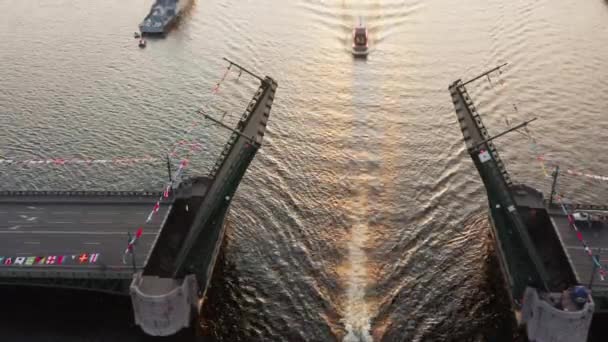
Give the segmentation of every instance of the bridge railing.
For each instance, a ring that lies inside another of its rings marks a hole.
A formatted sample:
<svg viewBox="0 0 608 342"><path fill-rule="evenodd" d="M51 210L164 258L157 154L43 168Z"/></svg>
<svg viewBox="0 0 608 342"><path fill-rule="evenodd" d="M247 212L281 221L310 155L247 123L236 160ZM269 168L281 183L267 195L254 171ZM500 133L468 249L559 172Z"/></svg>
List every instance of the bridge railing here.
<svg viewBox="0 0 608 342"><path fill-rule="evenodd" d="M464 85L462 83L457 85L466 105L468 108L474 120L473 121L481 135L483 139L489 139L490 136L485 126L482 121L479 113L477 110ZM495 161L498 168L503 177L506 184L510 187L513 185L511 178L507 171L503 162L499 155L497 150L492 141L487 141L486 144Z"/></svg>
<svg viewBox="0 0 608 342"><path fill-rule="evenodd" d="M50 196L58 196L65 197L69 196L82 197L101 197L105 196L126 197L159 197L163 192L143 191L43 191L32 191L28 190L22 191L16 191L6 190L4 191L0 191L0 196L9 197L24 197L33 196L37 197Z"/></svg>
<svg viewBox="0 0 608 342"><path fill-rule="evenodd" d="M261 97L264 93L265 88L269 86L267 82L263 81L261 85L249 103L246 109L237 124L236 129L238 132L242 132L251 114L255 109ZM232 149L238 138L239 134L234 131L225 145L216 162L209 172L208 177L214 179L217 173L221 168Z"/></svg>

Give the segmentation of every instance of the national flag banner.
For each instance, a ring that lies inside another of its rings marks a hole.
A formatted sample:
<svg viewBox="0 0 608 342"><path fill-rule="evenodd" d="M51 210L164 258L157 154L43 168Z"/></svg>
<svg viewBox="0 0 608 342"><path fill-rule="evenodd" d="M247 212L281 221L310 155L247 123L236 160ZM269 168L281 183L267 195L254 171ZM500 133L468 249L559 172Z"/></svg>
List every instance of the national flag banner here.
<svg viewBox="0 0 608 342"><path fill-rule="evenodd" d="M92 263L96 263L99 257L99 253L91 253L89 259L89 263L94 264Z"/></svg>
<svg viewBox="0 0 608 342"><path fill-rule="evenodd" d="M481 163L484 163L490 160L491 158L491 157L488 151L484 150L480 150L482 151L479 154L479 161L480 159Z"/></svg>
<svg viewBox="0 0 608 342"><path fill-rule="evenodd" d="M139 227L136 233L136 238L140 238L142 236L143 232L143 227Z"/></svg>
<svg viewBox="0 0 608 342"><path fill-rule="evenodd" d="M160 205L159 201L157 201L154 206L153 211L155 213L157 213L160 207Z"/></svg>
<svg viewBox="0 0 608 342"><path fill-rule="evenodd" d="M72 258L68 255L32 256L18 256L14 257L6 256L0 256L0 267L49 267L61 265L69 265L90 264L97 263L100 257L100 253L83 253L79 255L72 255Z"/></svg>
<svg viewBox="0 0 608 342"><path fill-rule="evenodd" d="M151 222L154 212L155 211L151 211L146 220L146 224L147 223Z"/></svg>
<svg viewBox="0 0 608 342"><path fill-rule="evenodd" d="M163 196L166 200L169 196L171 187L171 184L169 184L165 189L163 195Z"/></svg>
<svg viewBox="0 0 608 342"><path fill-rule="evenodd" d="M83 255L82 253L78 259L81 265L82 264L83 264L87 262L88 261L88 257L89 257L87 253L83 253Z"/></svg>

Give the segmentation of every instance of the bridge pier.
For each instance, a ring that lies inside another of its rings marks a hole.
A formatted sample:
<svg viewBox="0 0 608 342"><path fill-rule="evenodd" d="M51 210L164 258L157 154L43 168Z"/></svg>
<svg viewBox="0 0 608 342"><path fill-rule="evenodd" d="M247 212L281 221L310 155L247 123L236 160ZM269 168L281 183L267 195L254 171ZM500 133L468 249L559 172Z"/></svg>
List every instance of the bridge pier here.
<svg viewBox="0 0 608 342"><path fill-rule="evenodd" d="M198 316L197 304L199 287L195 275L189 275L182 279L162 278L155 276L143 276L141 271L134 275L130 288L130 292L133 308L135 322L146 333L153 336L167 336L172 335L189 326Z"/></svg>

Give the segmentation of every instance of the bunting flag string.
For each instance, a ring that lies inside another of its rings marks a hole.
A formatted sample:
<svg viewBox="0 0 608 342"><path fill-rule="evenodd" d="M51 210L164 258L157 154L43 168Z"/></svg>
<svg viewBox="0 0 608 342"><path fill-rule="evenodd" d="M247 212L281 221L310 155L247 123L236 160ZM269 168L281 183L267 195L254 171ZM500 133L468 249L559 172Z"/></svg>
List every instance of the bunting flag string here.
<svg viewBox="0 0 608 342"><path fill-rule="evenodd" d="M585 177L591 179L602 181L608 181L608 176L604 176L570 169L565 169L566 173L573 176ZM546 166L553 167L559 165L555 162L552 162L547 160L544 156L540 155L536 158L540 161L541 168L542 167L546 177L549 177L549 175L546 171Z"/></svg>
<svg viewBox="0 0 608 342"><path fill-rule="evenodd" d="M598 270L601 280L604 281L606 276L606 270L604 266L600 262L596 256L592 252L584 238L581 231L577 226L575 222L574 216L570 213L568 211L562 200L562 197L558 195L557 198L558 201L562 210L567 217L570 226L576 233L577 238L583 246L585 251L591 258Z"/></svg>
<svg viewBox="0 0 608 342"><path fill-rule="evenodd" d="M218 83L217 83L213 89L213 93L216 94L219 92L220 86L223 82L230 71L232 64L230 64L226 69L222 77ZM240 77L240 74L239 75Z"/></svg>
<svg viewBox="0 0 608 342"><path fill-rule="evenodd" d="M201 123L195 119L188 129L184 133L180 139L176 141L173 145L167 152L167 157L175 157L177 154L180 147L188 146L187 158L181 160L176 171L172 176L171 180L163 186L163 191L157 200L154 204L152 209L146 218L145 223L146 224L150 223L154 217L159 212L161 202L169 198L172 189L182 175L189 162L189 155L194 152L197 152L203 149L203 145L201 142L186 139L197 126ZM135 245L143 233L143 226L140 226L132 238L129 233L129 240L123 255L123 264L127 263L126 258L128 254L133 254ZM201 114L201 110L197 110L197 114Z"/></svg>
<svg viewBox="0 0 608 342"><path fill-rule="evenodd" d="M102 165L106 164L119 165L129 165L141 163L153 163L158 162L162 159L153 157L147 156L146 157L136 158L123 158L101 159L64 158L34 159L23 160L5 159L0 159L0 165L28 165L32 166L51 165L59 166L75 164L80 165Z"/></svg>
<svg viewBox="0 0 608 342"><path fill-rule="evenodd" d="M143 232L143 227L139 227L136 233L129 241L126 249L123 256L123 263L126 264L126 255L133 252L133 249L137 240L138 239L142 236Z"/></svg>
<svg viewBox="0 0 608 342"><path fill-rule="evenodd" d="M180 163L178 169L173 176L170 182L166 184L162 193L159 198L154 204L152 209L148 215L145 222L147 224L151 222L155 214L159 212L160 208L160 204L163 200L168 198L170 196L170 192L177 179L182 175L183 169L188 165L188 159L183 159ZM133 238L130 239L123 255L123 263L126 264L126 256L133 253L134 247L138 239L142 236L144 227L140 226L137 231Z"/></svg>
<svg viewBox="0 0 608 342"><path fill-rule="evenodd" d="M23 267L52 267L58 265L66 265L70 266L77 265L93 265L100 264L101 254L99 253L79 253L81 254L61 255L50 255L38 256L34 255L30 256L0 256L0 267L4 267L7 266L12 268Z"/></svg>
<svg viewBox="0 0 608 342"><path fill-rule="evenodd" d="M178 148L182 147L180 146L188 145L188 140L186 139L191 133L195 128L199 126L201 122L195 120L195 121L192 122L191 126L187 129L179 140L175 142L171 148L167 151L167 155L172 156L176 154ZM192 144L196 144L196 142L190 142L190 146L192 146ZM197 112L199 115L201 112L200 108Z"/></svg>
<svg viewBox="0 0 608 342"><path fill-rule="evenodd" d="M487 75L486 76L488 81L495 95L498 96L498 93L495 86L490 77L490 74L489 74ZM510 127L512 126L508 117L505 112L505 114L503 114L503 117L507 126ZM504 89L504 83L500 77L501 73L500 69L498 69L498 75L499 73L498 80L499 78L498 84L500 84Z"/></svg>
<svg viewBox="0 0 608 342"><path fill-rule="evenodd" d="M154 216L158 213L160 209L160 205L162 201L167 199L170 195L171 190L181 176L184 170L187 166L190 160L186 159L182 159L179 164L178 168L169 182L163 187L163 191L159 198L154 204L152 209L148 215L145 222L147 224L151 222ZM129 254L133 254L133 250L136 243L138 239L142 236L143 232L143 226L140 226L137 231L133 238L130 239L123 255L123 263L126 264L126 256Z"/></svg>
<svg viewBox="0 0 608 342"><path fill-rule="evenodd" d="M569 169L566 169L566 172L571 175L578 176L586 177L592 179L603 181L608 181L608 176L604 176L591 174L573 170Z"/></svg>
<svg viewBox="0 0 608 342"><path fill-rule="evenodd" d="M0 165L15 166L57 166L80 165L90 166L97 165L105 165L128 166L137 164L156 163L162 162L164 159L150 156L132 158L126 157L106 159L94 159L72 158L58 158L36 159L19 160L13 159L0 159ZM170 151L169 156L174 157L176 156L179 148L187 148L191 152L198 152L204 150L204 146L202 142L194 140L190 141L182 139L176 143L174 148Z"/></svg>

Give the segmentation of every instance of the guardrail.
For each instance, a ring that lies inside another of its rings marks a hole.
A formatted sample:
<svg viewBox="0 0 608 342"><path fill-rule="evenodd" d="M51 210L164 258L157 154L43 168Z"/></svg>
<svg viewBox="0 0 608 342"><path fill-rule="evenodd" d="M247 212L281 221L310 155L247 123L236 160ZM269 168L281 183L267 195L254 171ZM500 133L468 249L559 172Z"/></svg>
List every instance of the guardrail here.
<svg viewBox="0 0 608 342"><path fill-rule="evenodd" d="M28 190L20 191L22 190L14 191L9 190L7 191L0 191L0 196L9 197L23 197L34 196L36 197L53 196L70 197L68 196L81 197L158 197L162 195L162 192L142 191L32 191Z"/></svg>
<svg viewBox="0 0 608 342"><path fill-rule="evenodd" d="M464 85L461 83L457 85L457 89L460 93L464 101L474 120L473 121L481 135L483 139L489 139L490 137L487 130L482 121L480 115L477 110ZM511 178L506 169L504 163L501 159L492 141L488 141L486 144L495 161L498 168L504 179L507 186L511 187L513 184Z"/></svg>
<svg viewBox="0 0 608 342"><path fill-rule="evenodd" d="M604 211L608 211L608 206L604 205L598 205L582 204L572 203L570 204L564 203L565 206L575 210L593 210Z"/></svg>
<svg viewBox="0 0 608 342"><path fill-rule="evenodd" d="M262 83L253 97L250 102L248 106L237 124L236 129L238 132L242 132L246 125L250 115L252 114L256 107L260 99L263 95L266 88L270 87L269 83L263 82ZM228 156L232 150L232 149L238 138L238 134L235 132L233 132L224 147L221 153L216 162L208 174L208 177L214 179L217 173L221 168L225 160Z"/></svg>

